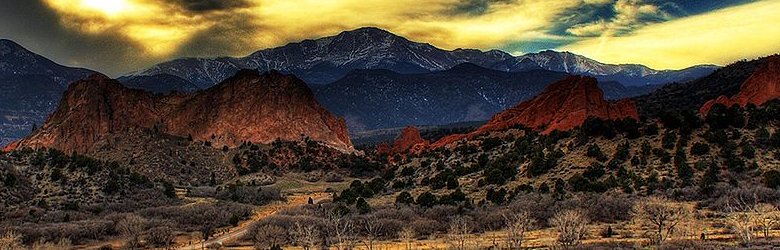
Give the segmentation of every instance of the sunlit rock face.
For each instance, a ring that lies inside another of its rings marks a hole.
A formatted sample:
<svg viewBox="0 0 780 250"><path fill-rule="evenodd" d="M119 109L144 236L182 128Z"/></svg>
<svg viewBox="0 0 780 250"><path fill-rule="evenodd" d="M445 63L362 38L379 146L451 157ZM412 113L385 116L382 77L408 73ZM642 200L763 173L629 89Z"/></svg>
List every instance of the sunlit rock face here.
<svg viewBox="0 0 780 250"><path fill-rule="evenodd" d="M153 131L161 134L192 138L197 141L209 141L213 147L235 147L245 142L270 143L276 140L298 141L307 138L343 151L354 151L343 119L337 118L319 105L306 85L296 77L275 72L260 75L254 71L240 71L236 75L209 89L192 94L156 95L145 91L128 89L116 81L101 75L96 75L73 84L66 92L60 105L43 126L27 138L13 144L9 147L49 147L72 153L88 153L100 147L108 147L139 130Z"/></svg>
<svg viewBox="0 0 780 250"><path fill-rule="evenodd" d="M762 105L769 101L780 98L780 55L776 55L767 58L764 64L762 65L741 85L740 90L737 94L731 97L721 96L706 103L700 108L700 113L706 116L715 104L722 104L728 107L735 105L744 107L749 104Z"/></svg>
<svg viewBox="0 0 780 250"><path fill-rule="evenodd" d="M489 132L503 130L518 126L528 127L546 134L556 130L561 131L568 131L581 125L590 117L599 118L607 120L618 120L627 118L640 119L634 100L626 99L615 101L608 101L604 99L604 92L598 87L596 78L581 76L572 76L548 86L542 93L530 100L521 103L514 107L497 114L485 125L470 134L448 136L434 143L432 147L441 147L462 139Z"/></svg>

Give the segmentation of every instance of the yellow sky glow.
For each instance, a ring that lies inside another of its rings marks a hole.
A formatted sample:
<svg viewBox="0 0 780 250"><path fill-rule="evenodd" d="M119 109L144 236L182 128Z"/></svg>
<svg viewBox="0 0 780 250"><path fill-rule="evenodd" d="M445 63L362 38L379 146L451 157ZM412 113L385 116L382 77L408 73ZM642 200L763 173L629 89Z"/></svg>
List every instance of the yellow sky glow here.
<svg viewBox="0 0 780 250"><path fill-rule="evenodd" d="M780 0L762 1L724 9L700 15L692 16L647 26L621 37L604 36L580 41L560 48L608 63L638 63L659 69L676 69L683 68L696 64L713 64L724 65L737 60L764 56L780 52L780 5Z"/></svg>
<svg viewBox="0 0 780 250"><path fill-rule="evenodd" d="M234 44L231 56L243 56L259 49L278 46L291 42L337 34L338 32L368 26L384 28L415 41L426 42L445 49L466 48L490 49L503 48L508 45L543 40L579 41L556 49L570 51L609 63L639 63L658 68L680 68L702 63L725 64L738 59L761 56L780 51L780 29L776 28L780 20L780 0L766 0L689 17L681 18L642 27L627 34L612 32L637 25L637 15L659 11L639 0L549 0L496 2L480 15L453 14L453 8L462 0L328 0L247 0L249 5L242 8L195 13L171 2L154 0L43 0L60 15L64 26L89 34L117 33L144 48L143 56L164 59L180 52L181 47L202 32L223 25L242 24L248 27L229 29L219 38ZM584 5L615 4L621 17L608 23L602 21L570 27L571 36L551 34L551 30L560 19Z"/></svg>

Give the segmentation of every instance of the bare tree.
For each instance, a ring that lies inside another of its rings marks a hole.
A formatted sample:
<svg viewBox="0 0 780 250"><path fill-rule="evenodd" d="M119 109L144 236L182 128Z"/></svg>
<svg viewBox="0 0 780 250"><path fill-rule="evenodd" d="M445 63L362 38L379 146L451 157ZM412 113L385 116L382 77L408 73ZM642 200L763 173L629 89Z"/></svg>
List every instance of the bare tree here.
<svg viewBox="0 0 780 250"><path fill-rule="evenodd" d="M411 245L414 240L416 236L416 232L410 227L404 227L400 233L399 234L399 239L401 239L401 241L405 243L406 247L407 250L412 250Z"/></svg>
<svg viewBox="0 0 780 250"><path fill-rule="evenodd" d="M116 227L120 234L124 236L127 242L127 246L130 248L134 248L138 247L140 243L139 239L143 232L146 223L146 219L134 214L130 214L118 222Z"/></svg>
<svg viewBox="0 0 780 250"><path fill-rule="evenodd" d="M780 212L777 207L771 204L764 203L760 203L755 205L753 209L757 216L757 223L762 232L764 237L768 238L771 229L778 225L778 222L780 222Z"/></svg>
<svg viewBox="0 0 780 250"><path fill-rule="evenodd" d="M316 225L308 224L310 225L303 225L299 222L296 222L293 229L292 234L295 243L302 247L306 250L310 250L318 245L321 238L320 236L320 232Z"/></svg>
<svg viewBox="0 0 780 250"><path fill-rule="evenodd" d="M728 201L726 207L726 224L728 224L730 229L735 233L743 245L750 245L755 237L754 232L758 225L759 217L755 210L759 204L750 205L754 201L748 201L740 197Z"/></svg>
<svg viewBox="0 0 780 250"><path fill-rule="evenodd" d="M448 233L454 249L458 249L461 250L466 249L466 245L468 237L472 230L471 219L470 217L465 217L457 216L450 220Z"/></svg>
<svg viewBox="0 0 780 250"><path fill-rule="evenodd" d="M328 245L335 245L336 249L341 250L354 248L355 236L354 224L350 218L332 211L326 214L325 222L326 224L325 228L327 235Z"/></svg>
<svg viewBox="0 0 780 250"><path fill-rule="evenodd" d="M275 246L282 245L285 241L287 233L285 229L279 226L273 225L265 225L255 229L252 236L252 240L254 244L255 249L259 250L262 249L270 249Z"/></svg>
<svg viewBox="0 0 780 250"><path fill-rule="evenodd" d="M158 226L160 227L155 227L151 229L147 232L148 234L148 242L158 247L167 248L169 247L175 238L173 231L170 226Z"/></svg>
<svg viewBox="0 0 780 250"><path fill-rule="evenodd" d="M503 217L507 228L507 243L509 249L521 249L524 238L526 232L531 229L535 223L535 219L532 218L529 212L524 211L509 215L503 213Z"/></svg>
<svg viewBox="0 0 780 250"><path fill-rule="evenodd" d="M374 250L374 244L375 240L379 237L383 230L383 224L381 224L376 216L372 215L367 217L362 221L365 234L366 238L365 245L368 250Z"/></svg>
<svg viewBox="0 0 780 250"><path fill-rule="evenodd" d="M22 244L22 236L12 231L8 231L0 237L0 250L13 250L22 249L24 248Z"/></svg>
<svg viewBox="0 0 780 250"><path fill-rule="evenodd" d="M587 228L589 221L582 211L575 210L567 210L557 213L550 219L549 223L555 228L558 233L558 242L566 249L579 244L585 237L587 233Z"/></svg>
<svg viewBox="0 0 780 250"><path fill-rule="evenodd" d="M677 204L662 198L655 197L651 197L636 203L633 209L634 222L638 224L641 228L646 229L645 236L649 238L651 243L659 245L673 235L679 226L687 220L691 220L691 209L681 204Z"/></svg>

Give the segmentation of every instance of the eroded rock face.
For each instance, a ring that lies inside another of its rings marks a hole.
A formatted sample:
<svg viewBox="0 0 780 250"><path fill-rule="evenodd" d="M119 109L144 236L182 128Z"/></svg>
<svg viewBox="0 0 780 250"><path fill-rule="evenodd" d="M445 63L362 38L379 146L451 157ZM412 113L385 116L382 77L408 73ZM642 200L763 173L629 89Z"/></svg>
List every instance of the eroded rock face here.
<svg viewBox="0 0 780 250"><path fill-rule="evenodd" d="M396 138L392 145L384 143L377 145L376 149L378 153L383 154L391 154L414 153L420 152L430 145L429 141L422 138L419 129L413 126L408 126L403 129L401 134Z"/></svg>
<svg viewBox="0 0 780 250"><path fill-rule="evenodd" d="M555 130L567 131L582 125L588 117L594 117L609 120L617 120L628 118L639 119L638 112L634 101L627 99L616 101L605 101L603 91L598 87L596 78L581 76L572 76L548 86L541 94L530 100L521 103L514 107L497 114L485 125L470 134L462 135L452 135L445 137L433 144L433 147L441 147L465 138L494 131L499 131L518 126L528 127L546 134Z"/></svg>
<svg viewBox="0 0 780 250"><path fill-rule="evenodd" d="M124 87L117 81L101 75L96 75L70 86L59 106L43 126L28 137L10 145L9 149L21 147L51 147L70 153L85 153L120 142L129 132L140 128L164 134L191 138L197 141L209 141L215 147L235 147L246 141L257 143L269 143L275 140L297 141L307 137L343 151L354 151L344 120L337 118L319 105L306 85L296 77L273 72L261 75L254 71L246 70L238 73L217 86L192 94L157 95Z"/></svg>
<svg viewBox="0 0 780 250"><path fill-rule="evenodd" d="M393 153L401 153L418 148L426 146L430 143L421 137L420 131L416 127L412 126L407 126L398 137L393 144L392 149Z"/></svg>
<svg viewBox="0 0 780 250"><path fill-rule="evenodd" d="M743 107L749 104L762 105L774 99L780 98L780 55L776 55L767 58L765 63L757 68L755 72L742 84L738 93L730 98L725 96L721 96L705 103L699 110L702 115L707 115L711 109L716 104L722 104L728 107L735 105L739 105Z"/></svg>

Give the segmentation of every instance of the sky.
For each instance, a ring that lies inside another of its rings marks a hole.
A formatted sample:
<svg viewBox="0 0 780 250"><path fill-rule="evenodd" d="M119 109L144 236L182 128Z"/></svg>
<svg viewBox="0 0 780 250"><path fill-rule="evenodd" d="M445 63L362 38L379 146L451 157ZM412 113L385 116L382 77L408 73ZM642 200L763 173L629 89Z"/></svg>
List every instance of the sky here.
<svg viewBox="0 0 780 250"><path fill-rule="evenodd" d="M0 0L0 38L11 39L31 50L63 64L89 68L114 76L145 68L157 63L183 57L245 56L259 49L281 46L287 43L337 34L342 31L369 26L378 27L419 42L426 42L444 49L469 48L503 50L516 55L549 49L576 53L607 63L639 63L658 69L678 69L700 64L724 65L740 59L750 59L780 52L780 0L452 0L121 0Z"/></svg>

